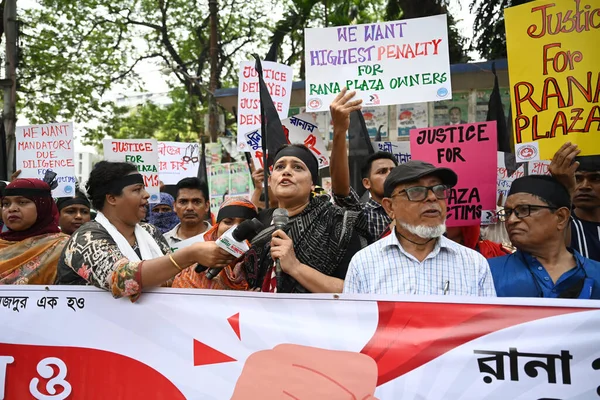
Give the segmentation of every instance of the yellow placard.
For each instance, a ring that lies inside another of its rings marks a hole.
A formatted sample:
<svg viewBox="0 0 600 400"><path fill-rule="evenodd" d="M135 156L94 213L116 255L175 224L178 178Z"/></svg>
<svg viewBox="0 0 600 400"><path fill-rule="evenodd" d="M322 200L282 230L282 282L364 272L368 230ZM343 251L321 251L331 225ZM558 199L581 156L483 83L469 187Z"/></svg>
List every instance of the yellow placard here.
<svg viewBox="0 0 600 400"><path fill-rule="evenodd" d="M542 159L551 159L555 152L566 142L577 143L583 155L600 154L600 0L556 0L532 2L505 9L505 18L513 126L517 161L528 161Z"/></svg>

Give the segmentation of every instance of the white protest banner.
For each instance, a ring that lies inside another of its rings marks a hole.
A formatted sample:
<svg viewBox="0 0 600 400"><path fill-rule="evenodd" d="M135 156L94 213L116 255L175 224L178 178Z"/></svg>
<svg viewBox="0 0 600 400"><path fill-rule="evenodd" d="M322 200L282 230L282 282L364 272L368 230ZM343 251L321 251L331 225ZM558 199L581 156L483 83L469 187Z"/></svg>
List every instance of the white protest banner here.
<svg viewBox="0 0 600 400"><path fill-rule="evenodd" d="M528 164L528 175L551 175L549 168L551 161L549 160L540 160L536 161L529 161Z"/></svg>
<svg viewBox="0 0 600 400"><path fill-rule="evenodd" d="M509 191L513 181L525 175L524 168L522 165L515 171L509 175L509 171L506 166L505 157L505 153L498 151L497 154L497 189L496 204L499 206L504 206ZM482 211L482 217L481 221L482 225L487 225L496 223L497 221L496 209Z"/></svg>
<svg viewBox="0 0 600 400"><path fill-rule="evenodd" d="M31 286L8 285L0 290L0 390L7 399L227 399L240 400L279 399L284 392L292 394L289 398L322 400L370 399L391 400L425 399L430 400L469 399L503 400L562 399L598 399L600 380L600 349L596 333L600 331L600 304L596 301L557 299L507 299L442 296L397 296L384 299L366 296L328 295L289 295L211 290L159 289L144 293L134 305L127 299L114 300L109 292L87 287Z"/></svg>
<svg viewBox="0 0 600 400"><path fill-rule="evenodd" d="M297 144L303 144L310 149L317 159L319 163L319 168L324 168L330 165L327 150L322 138L322 135L318 126L309 122L312 118L311 114L304 113L281 120L288 143ZM261 133L259 129L246 134L241 138L244 140L248 150L252 156L255 168L263 168L263 154L261 146Z"/></svg>
<svg viewBox="0 0 600 400"><path fill-rule="evenodd" d="M250 151L243 139L245 134L256 130L260 130L261 123L260 104L260 88L258 76L254 66L255 61L242 61L240 65L238 91L238 148L242 151ZM292 67L285 65L267 61L262 61L263 76L276 109L281 120L288 116L292 87L293 75L293 71Z"/></svg>
<svg viewBox="0 0 600 400"><path fill-rule="evenodd" d="M150 195L149 203L156 203L160 201L160 187L158 166L159 162L157 141L154 139L103 139L104 157L105 160L115 162L128 162L134 164L144 179L146 189Z"/></svg>
<svg viewBox="0 0 600 400"><path fill-rule="evenodd" d="M34 178L43 179L47 169L57 173L56 180L58 185L52 192L53 197L69 197L74 196L76 179L75 174L73 128L73 122L55 123L39 125L21 126L16 127L16 159L17 169L21 170L20 178Z"/></svg>
<svg viewBox="0 0 600 400"><path fill-rule="evenodd" d="M409 141L403 141L387 142L381 141L383 142L373 142L373 146L375 150L385 152L391 153L396 157L398 164L402 164L407 162L411 160L410 143Z"/></svg>
<svg viewBox="0 0 600 400"><path fill-rule="evenodd" d="M196 177L200 163L200 145L196 143L168 142L158 141L159 168L159 179L166 185L176 184L182 179L188 177Z"/></svg>
<svg viewBox="0 0 600 400"><path fill-rule="evenodd" d="M361 110L363 115L368 133L371 138L375 138L379 132L383 138L388 138L388 107L366 107Z"/></svg>
<svg viewBox="0 0 600 400"><path fill-rule="evenodd" d="M362 99L364 106L380 106L452 99L446 14L437 16L369 24L322 28L305 28L306 101L307 111L326 111L337 94L345 86L350 90L357 90L357 98Z"/></svg>
<svg viewBox="0 0 600 400"><path fill-rule="evenodd" d="M418 128L425 128L429 126L429 116L428 103L417 103L413 104L405 104L396 106L398 137L408 137L411 129Z"/></svg>

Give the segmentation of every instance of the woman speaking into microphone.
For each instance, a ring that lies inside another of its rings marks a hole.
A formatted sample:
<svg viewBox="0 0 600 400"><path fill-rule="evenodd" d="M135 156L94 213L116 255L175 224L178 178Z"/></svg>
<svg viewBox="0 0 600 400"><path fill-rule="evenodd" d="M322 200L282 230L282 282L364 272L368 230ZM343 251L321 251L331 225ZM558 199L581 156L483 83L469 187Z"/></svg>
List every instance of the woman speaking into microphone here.
<svg viewBox="0 0 600 400"><path fill-rule="evenodd" d="M141 223L146 214L149 196L144 186L143 178L133 164L101 161L97 164L91 173L87 185L87 191L98 214L95 220L84 225L73 234L65 247L58 266L57 284L71 284L92 285L111 291L115 298L129 296L133 302L138 298L144 288L162 285L184 269L196 263L218 267L225 267L233 260L233 256L221 249L213 242L196 243L171 254L170 248L159 230L151 224Z"/></svg>
<svg viewBox="0 0 600 400"><path fill-rule="evenodd" d="M250 289L258 289L270 292L283 292L342 293L343 283L350 260L354 254L367 244L368 233L366 217L361 212L345 210L331 203L327 197L314 196L313 191L318 179L318 160L305 145L293 144L282 147L275 155L272 173L269 179L269 184L279 203L279 207L286 210L290 218L286 229L277 229L273 226L265 230L252 241L252 247L245 257L244 266ZM260 219L266 227L271 225L274 209L262 211ZM282 269L280 274L276 273L276 259Z"/></svg>

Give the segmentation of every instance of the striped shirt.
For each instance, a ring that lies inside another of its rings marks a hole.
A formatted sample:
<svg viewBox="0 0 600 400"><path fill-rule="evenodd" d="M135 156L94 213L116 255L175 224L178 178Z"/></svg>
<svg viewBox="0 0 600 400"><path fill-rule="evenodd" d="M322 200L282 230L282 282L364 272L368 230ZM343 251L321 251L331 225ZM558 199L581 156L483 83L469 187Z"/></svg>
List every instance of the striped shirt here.
<svg viewBox="0 0 600 400"><path fill-rule="evenodd" d="M354 189L350 188L349 196L343 197L336 195L333 196L335 204L341 207L354 211L362 211L367 219L368 227L371 240L377 240L390 225L391 220L382 205L371 198L365 204L361 203L358 195Z"/></svg>
<svg viewBox="0 0 600 400"><path fill-rule="evenodd" d="M600 223L597 223L583 220L578 218L573 214L571 218L571 247L581 254L584 257L600 262Z"/></svg>
<svg viewBox="0 0 600 400"><path fill-rule="evenodd" d="M485 296L496 296L491 274L487 260L479 253L456 243L442 236L438 239L432 252L421 262L403 249L394 233L359 251L351 261L344 285L344 293L394 294L442 295Z"/></svg>

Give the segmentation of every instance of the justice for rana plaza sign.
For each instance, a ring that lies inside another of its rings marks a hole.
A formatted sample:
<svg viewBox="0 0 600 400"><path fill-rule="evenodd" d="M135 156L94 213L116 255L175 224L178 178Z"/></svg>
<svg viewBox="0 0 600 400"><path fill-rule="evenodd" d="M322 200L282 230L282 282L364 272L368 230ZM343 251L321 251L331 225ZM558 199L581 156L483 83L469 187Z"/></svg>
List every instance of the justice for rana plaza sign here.
<svg viewBox="0 0 600 400"><path fill-rule="evenodd" d="M600 2L596 0L565 0L561 1L536 1L505 9L506 32L513 122L517 162L551 159L557 150L566 142L576 143L582 151L580 155L600 154L600 34Z"/></svg>

